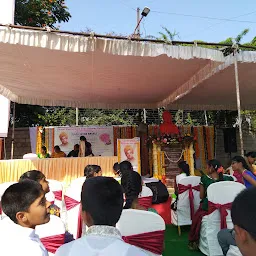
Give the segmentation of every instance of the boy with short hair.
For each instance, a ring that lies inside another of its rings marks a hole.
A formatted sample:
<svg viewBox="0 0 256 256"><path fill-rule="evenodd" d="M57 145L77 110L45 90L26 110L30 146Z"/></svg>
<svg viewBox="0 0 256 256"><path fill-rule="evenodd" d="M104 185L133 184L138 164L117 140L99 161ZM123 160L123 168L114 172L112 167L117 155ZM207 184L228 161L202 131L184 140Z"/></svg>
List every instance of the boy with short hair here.
<svg viewBox="0 0 256 256"><path fill-rule="evenodd" d="M124 242L119 231L115 227L121 215L123 207L123 194L122 189L118 182L114 179L109 177L94 177L85 181L83 186L81 195L82 211L82 217L85 224L89 227L86 235L81 238L60 247L55 254L57 256L93 256L97 255L104 256L146 256L146 254L138 248L130 245Z"/></svg>
<svg viewBox="0 0 256 256"><path fill-rule="evenodd" d="M0 250L0 255L7 256L48 256L48 253L40 241L39 237L35 233L35 226L48 223L50 219L49 210L50 203L46 201L44 192L40 184L31 180L27 180L25 181L11 185L5 192L2 197L1 202L3 212L10 218L6 218L0 222L0 239L1 243Z"/></svg>

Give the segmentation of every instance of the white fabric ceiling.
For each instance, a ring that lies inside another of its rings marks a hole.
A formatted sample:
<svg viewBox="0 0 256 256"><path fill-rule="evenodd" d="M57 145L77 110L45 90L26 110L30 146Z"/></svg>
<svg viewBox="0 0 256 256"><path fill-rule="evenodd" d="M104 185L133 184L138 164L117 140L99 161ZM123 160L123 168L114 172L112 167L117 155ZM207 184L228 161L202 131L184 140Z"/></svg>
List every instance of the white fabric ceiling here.
<svg viewBox="0 0 256 256"><path fill-rule="evenodd" d="M174 101L179 92L178 88L190 88L207 79L216 67L225 61L220 51L194 46L190 47L140 42L134 42L130 40L119 40L80 36L66 34L14 28L2 27L0 29L0 94L15 102L29 104L51 106L55 105L85 108L154 108L166 106Z"/></svg>
<svg viewBox="0 0 256 256"><path fill-rule="evenodd" d="M234 62L236 57L232 56L226 57L225 63L214 69L212 74L205 80L198 84L194 84L194 87L180 89L174 92L171 103L167 108L176 109L203 110L237 110L236 88ZM247 110L256 110L256 102L255 98L256 92L256 52L247 52L242 52L237 55L238 67L238 74L240 90L241 108Z"/></svg>

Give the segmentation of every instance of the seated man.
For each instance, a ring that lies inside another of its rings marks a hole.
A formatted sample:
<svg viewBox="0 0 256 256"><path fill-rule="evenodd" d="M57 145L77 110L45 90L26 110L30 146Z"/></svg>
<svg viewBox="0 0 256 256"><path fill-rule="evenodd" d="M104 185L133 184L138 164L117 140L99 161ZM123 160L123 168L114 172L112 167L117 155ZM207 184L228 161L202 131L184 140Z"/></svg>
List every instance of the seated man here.
<svg viewBox="0 0 256 256"><path fill-rule="evenodd" d="M54 152L52 153L51 158L59 158L66 157L66 154L62 151L61 151L59 146L55 146L54 148Z"/></svg>
<svg viewBox="0 0 256 256"><path fill-rule="evenodd" d="M69 153L67 157L78 157L79 151L79 144L75 144L77 145L74 145L74 149L71 151Z"/></svg>
<svg viewBox="0 0 256 256"><path fill-rule="evenodd" d="M57 256L92 256L96 255L107 256L147 256L144 252L139 249L124 242L119 231L114 227L120 218L124 202L122 189L118 182L114 179L109 177L94 177L85 181L83 186L81 195L82 211L82 217L85 224L89 227L86 233L86 235L81 238L60 247L55 254Z"/></svg>
<svg viewBox="0 0 256 256"><path fill-rule="evenodd" d="M40 241L39 237L35 233L35 226L47 223L50 219L48 207L49 207L50 203L46 201L44 192L41 185L37 182L29 180L11 185L4 193L1 200L3 212L10 218L6 218L0 222L0 239L1 243L0 250L0 255L17 256L15 255L24 256L48 256L48 253Z"/></svg>

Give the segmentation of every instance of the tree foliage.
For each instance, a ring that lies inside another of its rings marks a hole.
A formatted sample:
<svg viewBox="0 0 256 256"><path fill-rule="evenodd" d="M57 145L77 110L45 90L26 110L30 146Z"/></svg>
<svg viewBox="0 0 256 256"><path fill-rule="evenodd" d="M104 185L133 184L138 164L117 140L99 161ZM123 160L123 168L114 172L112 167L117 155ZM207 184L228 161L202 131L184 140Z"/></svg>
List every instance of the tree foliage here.
<svg viewBox="0 0 256 256"><path fill-rule="evenodd" d="M53 29L58 29L57 24L63 22L68 22L71 16L65 3L63 0L16 0L15 13L15 24L27 26L39 27L43 27L47 26Z"/></svg>

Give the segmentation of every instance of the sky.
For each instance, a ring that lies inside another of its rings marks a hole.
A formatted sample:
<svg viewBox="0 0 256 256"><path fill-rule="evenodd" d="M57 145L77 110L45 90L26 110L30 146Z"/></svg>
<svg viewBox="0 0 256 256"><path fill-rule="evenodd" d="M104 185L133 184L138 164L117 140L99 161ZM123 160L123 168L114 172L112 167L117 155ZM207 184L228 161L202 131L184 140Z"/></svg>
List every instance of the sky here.
<svg viewBox="0 0 256 256"><path fill-rule="evenodd" d="M213 1L201 0L115 0L66 0L66 4L69 8L72 17L68 23L63 23L59 26L61 30L73 31L77 32L84 31L88 28L92 29L96 34L105 34L113 31L118 34L128 35L132 34L136 26L137 13L136 12L137 7L142 9L146 6L150 8L151 12L143 21L141 28L142 37L149 35L158 36L158 32L162 31L162 26L166 27L171 31L176 31L179 35L176 40L188 41L199 40L210 42L219 42L229 37L236 37L244 28L250 28L249 34L244 38L244 42L252 40L256 33L256 0L217 0ZM217 18L216 20L207 18L192 17L189 15ZM239 20L244 22L226 21L217 19L226 19Z"/></svg>

